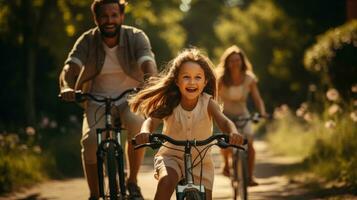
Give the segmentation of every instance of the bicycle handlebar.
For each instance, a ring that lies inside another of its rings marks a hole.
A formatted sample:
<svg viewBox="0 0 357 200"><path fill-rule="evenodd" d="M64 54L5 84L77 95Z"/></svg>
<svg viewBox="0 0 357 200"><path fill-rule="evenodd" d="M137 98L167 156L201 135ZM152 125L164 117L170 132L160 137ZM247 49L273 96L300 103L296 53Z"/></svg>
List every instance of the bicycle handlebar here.
<svg viewBox="0 0 357 200"><path fill-rule="evenodd" d="M259 122L259 120L263 118L266 119L271 119L271 116L270 115L264 116L263 116L259 113L255 113L251 115L250 115L247 117L238 117L233 119L233 121L243 122L246 121L253 121L254 123Z"/></svg>
<svg viewBox="0 0 357 200"><path fill-rule="evenodd" d="M262 115L258 113L253 113L255 114L250 115L247 117L240 117L240 116L232 118L231 119L237 127L237 128L241 128L245 127L248 122L251 121L254 123L258 123L262 118L268 119L272 119L271 115L263 116Z"/></svg>
<svg viewBox="0 0 357 200"><path fill-rule="evenodd" d="M194 146L202 146L207 145L216 140L218 141L215 145L219 146L221 148L233 147L245 150L243 147L230 144L229 143L229 135L223 134L221 134L213 135L208 138L204 140L176 140L166 135L162 134L150 134L149 139L149 143L148 143L137 145L136 144L135 138L132 139L132 144L135 145L134 149L137 149L145 147L151 147L152 149L156 149L160 147L164 142L168 142L175 145L180 146L185 146L189 145ZM247 143L247 139L244 139L243 145Z"/></svg>
<svg viewBox="0 0 357 200"><path fill-rule="evenodd" d="M140 89L136 88L130 88L132 89L128 89L123 92L118 96L114 98L97 95L93 95L89 93L83 93L83 92L79 90L75 91L75 101L77 102L81 102L87 99L93 100L93 101L101 103L104 103L108 101L113 102L118 100L122 98L127 94L132 92L136 92ZM61 100L62 98L61 94L60 93L58 96Z"/></svg>

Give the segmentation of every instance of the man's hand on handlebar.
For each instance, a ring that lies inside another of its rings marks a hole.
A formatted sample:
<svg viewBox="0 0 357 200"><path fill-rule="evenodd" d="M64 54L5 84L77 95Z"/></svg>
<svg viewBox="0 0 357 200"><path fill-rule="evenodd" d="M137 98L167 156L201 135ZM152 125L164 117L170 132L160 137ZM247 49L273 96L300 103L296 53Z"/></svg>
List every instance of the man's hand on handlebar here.
<svg viewBox="0 0 357 200"><path fill-rule="evenodd" d="M75 90L71 88L67 88L62 90L61 89L60 95L62 100L70 102L74 102L75 100Z"/></svg>

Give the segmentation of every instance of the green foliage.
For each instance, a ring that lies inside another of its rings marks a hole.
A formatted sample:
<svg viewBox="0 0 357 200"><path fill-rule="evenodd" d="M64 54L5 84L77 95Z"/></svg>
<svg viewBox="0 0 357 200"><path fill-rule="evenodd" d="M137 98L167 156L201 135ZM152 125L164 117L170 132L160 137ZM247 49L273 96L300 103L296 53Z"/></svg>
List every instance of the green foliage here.
<svg viewBox="0 0 357 200"><path fill-rule="evenodd" d="M128 6L126 10L125 24L131 25L143 29L150 39L156 58L159 68L163 68L164 64L174 57L184 46L187 34L181 24L184 16L184 13L179 10L179 1L150 1L134 0L129 2Z"/></svg>
<svg viewBox="0 0 357 200"><path fill-rule="evenodd" d="M357 180L356 182L357 174L356 170L357 164L357 134L356 136L357 128L357 123L352 121L350 117L348 112L337 119L335 127L331 130L325 131L325 134L330 134L330 138L326 139L317 140L313 151L308 157L306 162L310 165L314 172L330 180L337 180L345 182L352 185L357 186Z"/></svg>
<svg viewBox="0 0 357 200"><path fill-rule="evenodd" d="M357 116L355 108L341 105L338 112L330 107L326 107L326 111L321 114L315 113L308 107L304 104L304 108L300 108L296 114L302 118L293 116L289 109L278 109L275 114L279 117L273 124L267 137L271 145L278 153L282 153L286 155L299 155L305 158L304 165L308 167L308 170L313 172L326 180L331 180L338 181L350 186L357 187L356 179L357 175L356 169L357 165ZM331 103L326 102L326 106Z"/></svg>
<svg viewBox="0 0 357 200"><path fill-rule="evenodd" d="M323 34L317 37L317 43L308 49L306 51L304 59L304 64L306 68L312 71L328 71L328 66L330 65L336 54L335 52L340 49L347 44L357 44L357 20L354 20L339 27L335 28L329 30Z"/></svg>
<svg viewBox="0 0 357 200"><path fill-rule="evenodd" d="M82 168L81 164L80 147L81 130L77 126L76 128L72 128L69 126L65 128L63 127L59 129L46 130L46 132L43 132L43 137L41 142L44 148L51 154L54 165L52 168L48 168L46 172L51 178L79 177L83 176Z"/></svg>
<svg viewBox="0 0 357 200"><path fill-rule="evenodd" d="M8 192L15 188L15 187L29 185L37 182L47 178L46 169L53 167L50 157L46 154L42 155L41 148L37 145L28 145L21 142L17 134L7 134L3 135L0 135L0 178L0 193Z"/></svg>
<svg viewBox="0 0 357 200"><path fill-rule="evenodd" d="M266 137L276 153L290 156L294 156L304 158L309 154L313 147L314 143L312 138L314 134L314 130L303 122L295 117L289 108L285 105L277 109L275 112L276 119L269 125L268 129L268 133Z"/></svg>
<svg viewBox="0 0 357 200"><path fill-rule="evenodd" d="M209 56L213 55L214 48L221 45L214 32L216 26L217 20L224 10L223 11L224 5L221 1L197 0L192 2L188 5L190 9L186 12L184 17L181 23L182 23L187 34L187 39L185 42L185 47L195 46L203 50L208 53Z"/></svg>
<svg viewBox="0 0 357 200"><path fill-rule="evenodd" d="M304 45L307 41L305 36L296 27L296 22L272 0L256 0L243 10L237 7L225 8L223 13L219 17L215 25L214 29L220 43L214 50L216 59L221 55L225 48L233 44L237 44L245 51L253 65L254 70L260 80L259 85L264 99L269 109L284 102L291 102L291 105L297 104L303 99L306 88L306 83L311 77L307 71L302 66L301 62ZM280 94L278 95L270 95L272 94Z"/></svg>
<svg viewBox="0 0 357 200"><path fill-rule="evenodd" d="M320 75L322 84L336 87L346 98L350 93L350 88L356 83L357 71L357 20L354 20L336 28L331 29L318 36L316 44L315 44L305 51L304 64L307 69L316 72Z"/></svg>
<svg viewBox="0 0 357 200"><path fill-rule="evenodd" d="M83 175L81 166L80 149L80 124L77 117L72 114L69 119L59 124L55 119L47 117L43 117L40 123L37 130L32 127L28 127L15 133L0 133L0 193L8 192L14 189L42 181L48 178L78 177Z"/></svg>

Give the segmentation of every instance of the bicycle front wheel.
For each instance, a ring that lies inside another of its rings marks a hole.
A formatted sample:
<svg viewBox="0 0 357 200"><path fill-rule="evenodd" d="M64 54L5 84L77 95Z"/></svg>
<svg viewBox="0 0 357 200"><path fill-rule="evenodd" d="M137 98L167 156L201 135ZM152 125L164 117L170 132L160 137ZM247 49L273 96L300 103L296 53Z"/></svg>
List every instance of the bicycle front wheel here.
<svg viewBox="0 0 357 200"><path fill-rule="evenodd" d="M247 189L248 185L248 171L247 158L247 154L243 151L239 150L235 153L234 157L235 156L233 160L233 168L234 172L233 183L232 183L234 191L234 195L233 199L235 200L239 199L240 200L247 200L248 198L248 193Z"/></svg>
<svg viewBox="0 0 357 200"><path fill-rule="evenodd" d="M111 144L108 146L107 153L107 159L106 157L107 165L108 176L109 190L110 200L117 200L118 198L117 176L117 170L115 156L115 148L113 144Z"/></svg>
<svg viewBox="0 0 357 200"><path fill-rule="evenodd" d="M185 196L184 200L204 200L204 198L202 198L200 192L198 191L187 191L186 193L185 191Z"/></svg>

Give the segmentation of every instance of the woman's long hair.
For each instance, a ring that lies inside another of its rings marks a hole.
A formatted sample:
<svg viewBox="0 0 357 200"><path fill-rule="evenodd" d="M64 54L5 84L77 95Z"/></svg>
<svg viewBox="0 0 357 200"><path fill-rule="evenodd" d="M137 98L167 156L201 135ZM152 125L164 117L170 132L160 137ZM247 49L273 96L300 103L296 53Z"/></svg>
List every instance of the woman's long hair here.
<svg viewBox="0 0 357 200"><path fill-rule="evenodd" d="M220 63L219 63L217 68L218 80L221 85L222 83L227 86L232 85L231 74L231 72L228 66L228 58L233 54L237 53L241 57L242 61L242 71L250 75L255 78L252 65L249 60L245 53L244 53L242 49L235 45L233 45L225 50L220 59Z"/></svg>
<svg viewBox="0 0 357 200"><path fill-rule="evenodd" d="M132 111L136 113L145 114L143 115L159 118L163 118L171 114L173 110L180 102L181 98L181 94L176 84L179 71L182 65L187 62L194 62L200 65L204 72L207 83L203 91L211 95L216 99L217 94L217 83L213 68L213 63L196 48L190 48L182 51L177 57L170 61L164 71L159 74L158 76L149 78L146 82L143 89L129 99L129 104Z"/></svg>

